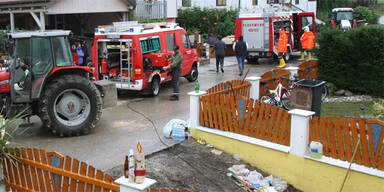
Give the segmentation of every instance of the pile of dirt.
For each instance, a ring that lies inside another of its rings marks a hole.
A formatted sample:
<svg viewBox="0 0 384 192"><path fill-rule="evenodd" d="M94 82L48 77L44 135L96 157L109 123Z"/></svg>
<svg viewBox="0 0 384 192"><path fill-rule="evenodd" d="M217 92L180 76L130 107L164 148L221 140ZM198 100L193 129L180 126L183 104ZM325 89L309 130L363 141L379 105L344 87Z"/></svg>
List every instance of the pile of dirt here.
<svg viewBox="0 0 384 192"><path fill-rule="evenodd" d="M242 187L237 184L233 178L227 176L228 168L236 164L245 164L247 169L256 170L265 177L269 175L256 168L253 167L245 162L234 159L233 156L225 153L218 155L212 153L213 148L198 144L194 139L190 139L166 149L146 156L147 172L147 177L157 180L157 183L152 188L163 188L196 191L226 191L230 192L239 191L245 191ZM107 173L111 174L115 179L122 175L123 165L107 170ZM293 186L289 185L286 191L289 192L299 192Z"/></svg>

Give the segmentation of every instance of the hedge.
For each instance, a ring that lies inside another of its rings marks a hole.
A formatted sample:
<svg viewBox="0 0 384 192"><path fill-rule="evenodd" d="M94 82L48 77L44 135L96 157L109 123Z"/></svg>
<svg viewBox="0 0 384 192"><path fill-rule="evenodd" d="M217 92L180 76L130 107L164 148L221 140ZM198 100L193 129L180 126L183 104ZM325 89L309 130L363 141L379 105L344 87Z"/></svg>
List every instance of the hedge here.
<svg viewBox="0 0 384 192"><path fill-rule="evenodd" d="M368 26L349 30L346 32L336 29L330 29L324 28L318 36L317 41L319 48L315 49L315 53L319 60L319 78L332 83L339 89L348 89L355 93L372 95L377 96L384 96L384 27L380 26Z"/></svg>
<svg viewBox="0 0 384 192"><path fill-rule="evenodd" d="M181 26L186 29L189 34L196 32L203 34L212 33L224 37L228 35L233 35L235 30L235 18L238 10L215 9L211 9L194 7L195 8L189 9L178 9L178 16L176 21Z"/></svg>

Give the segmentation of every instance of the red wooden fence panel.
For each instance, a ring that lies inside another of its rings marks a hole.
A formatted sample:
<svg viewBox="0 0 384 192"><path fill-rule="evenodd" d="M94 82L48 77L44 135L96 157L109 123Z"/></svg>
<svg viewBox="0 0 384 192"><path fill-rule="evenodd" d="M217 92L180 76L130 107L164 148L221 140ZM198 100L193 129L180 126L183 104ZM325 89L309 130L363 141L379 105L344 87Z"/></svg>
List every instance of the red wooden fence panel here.
<svg viewBox="0 0 384 192"><path fill-rule="evenodd" d="M101 191L118 191L120 185L113 183L111 176L97 169L95 174L95 169L82 162L81 165L80 174L78 170L79 166L79 161L68 156L65 157L58 153L52 152L47 153L43 150L27 148L16 148L9 152L16 157L17 161L5 158L3 158L3 166L4 180L7 190L18 191L37 191L41 192L60 191L64 192L81 191Z"/></svg>
<svg viewBox="0 0 384 192"><path fill-rule="evenodd" d="M289 145L290 133L290 120L291 116L283 109L263 103L244 97L235 97L227 95L205 95L200 98L200 121L202 126L218 129L248 136L260 139L285 145Z"/></svg>
<svg viewBox="0 0 384 192"><path fill-rule="evenodd" d="M344 117L343 118L335 117L331 117L323 118L313 117L310 122L310 127L313 131L310 131L309 142L314 141L320 141L323 145L323 154L326 156L351 162L353 152L355 149L359 139L360 141L354 161L354 163L368 167L376 168L380 170L384 170L384 149L383 145L384 139L384 122L377 120L368 120L361 118L357 119Z"/></svg>

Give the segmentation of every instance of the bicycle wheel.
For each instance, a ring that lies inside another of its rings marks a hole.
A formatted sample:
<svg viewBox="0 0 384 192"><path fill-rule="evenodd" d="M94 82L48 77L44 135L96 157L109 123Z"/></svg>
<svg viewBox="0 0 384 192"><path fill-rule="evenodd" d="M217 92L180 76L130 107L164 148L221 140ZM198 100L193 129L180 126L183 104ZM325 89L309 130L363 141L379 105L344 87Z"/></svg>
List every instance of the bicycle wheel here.
<svg viewBox="0 0 384 192"><path fill-rule="evenodd" d="M328 93L328 88L324 85L323 87L322 85L322 90L321 101L323 102L325 99Z"/></svg>
<svg viewBox="0 0 384 192"><path fill-rule="evenodd" d="M259 100L261 104L262 102L264 103L272 105L276 105L276 100L272 97L269 95L265 95L261 96Z"/></svg>
<svg viewBox="0 0 384 192"><path fill-rule="evenodd" d="M284 92L281 97L281 103L283 108L289 111L290 109L291 111L291 102L290 97L287 92Z"/></svg>

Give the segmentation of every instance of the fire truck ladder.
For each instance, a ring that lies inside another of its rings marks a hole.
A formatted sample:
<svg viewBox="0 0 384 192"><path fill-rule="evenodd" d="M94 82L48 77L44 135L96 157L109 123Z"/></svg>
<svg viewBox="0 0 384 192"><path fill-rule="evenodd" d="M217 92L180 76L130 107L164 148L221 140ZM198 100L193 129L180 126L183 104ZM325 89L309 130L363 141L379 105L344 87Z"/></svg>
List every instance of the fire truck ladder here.
<svg viewBox="0 0 384 192"><path fill-rule="evenodd" d="M128 41L120 41L120 68L121 82L130 82L130 80L132 73L132 63L130 59L130 42Z"/></svg>

